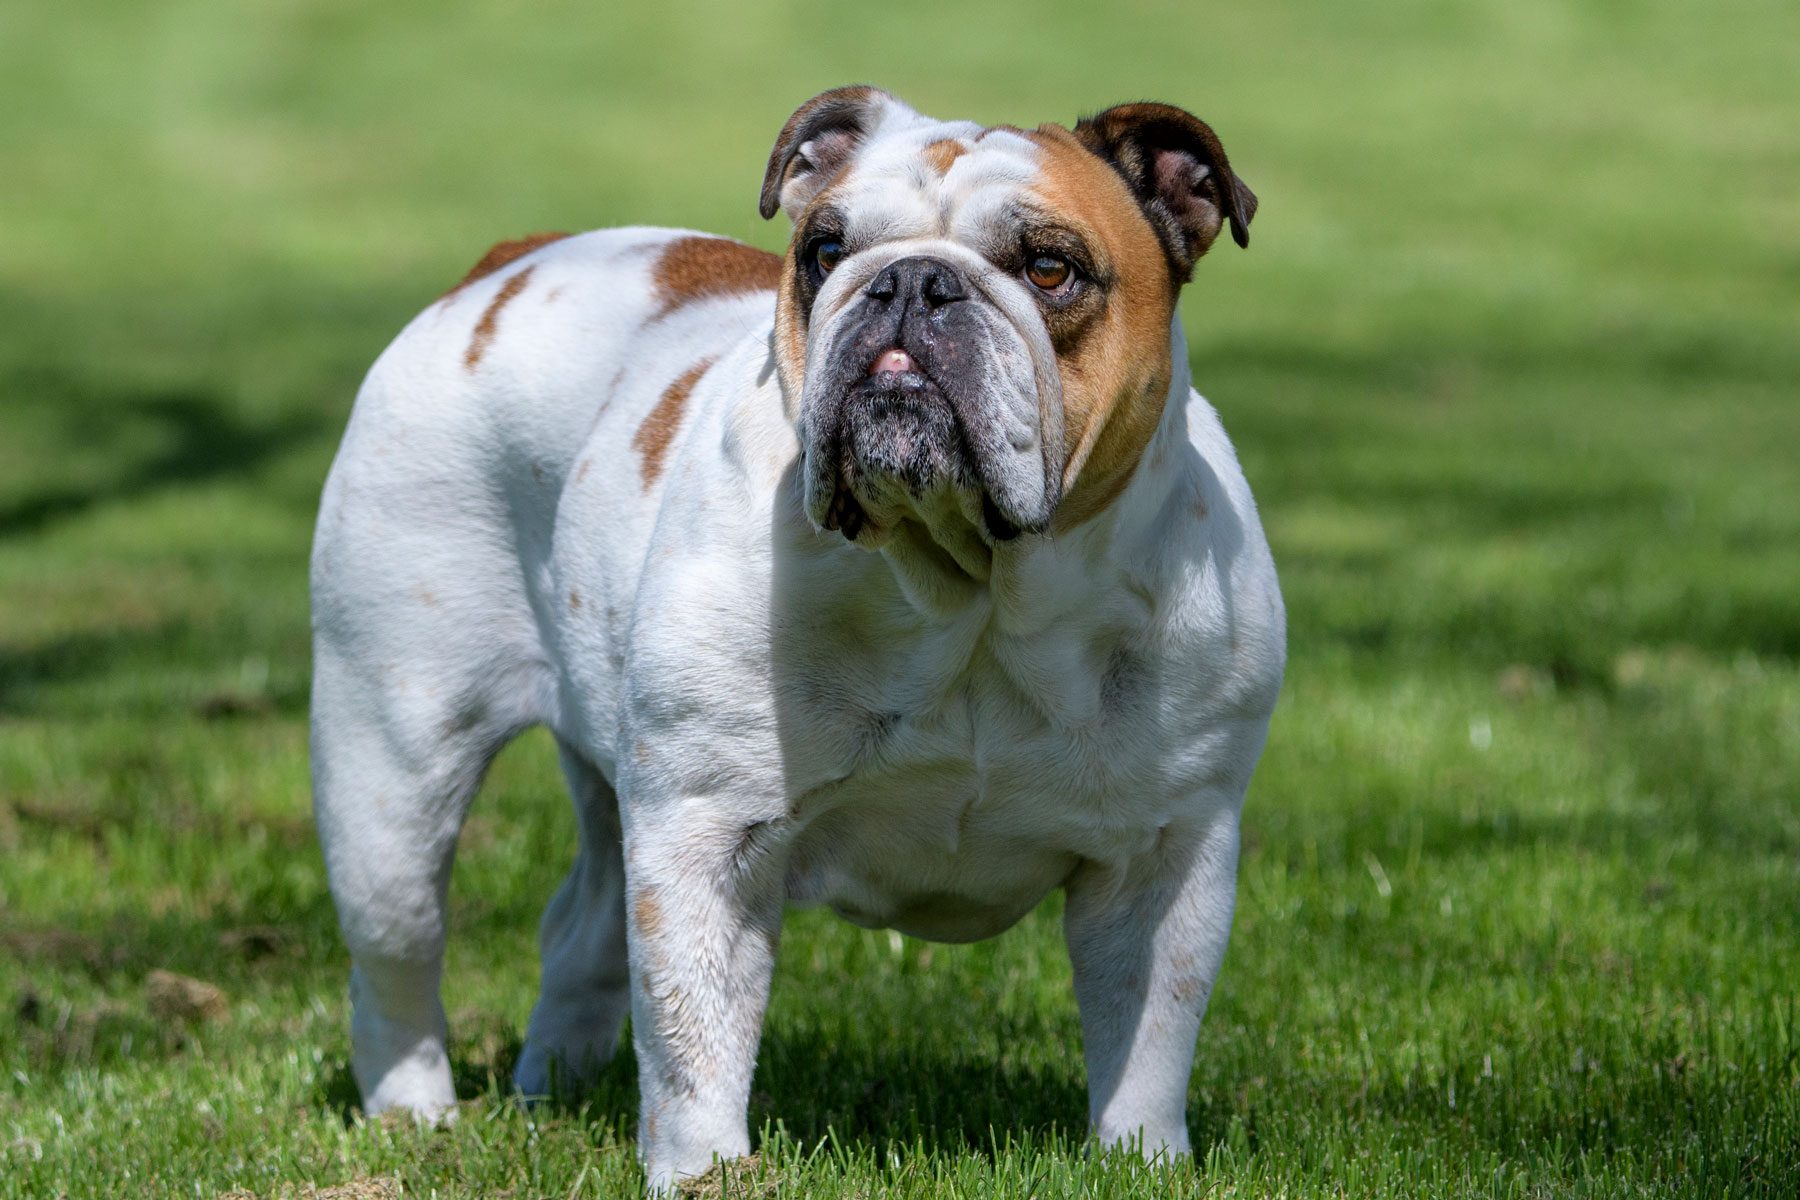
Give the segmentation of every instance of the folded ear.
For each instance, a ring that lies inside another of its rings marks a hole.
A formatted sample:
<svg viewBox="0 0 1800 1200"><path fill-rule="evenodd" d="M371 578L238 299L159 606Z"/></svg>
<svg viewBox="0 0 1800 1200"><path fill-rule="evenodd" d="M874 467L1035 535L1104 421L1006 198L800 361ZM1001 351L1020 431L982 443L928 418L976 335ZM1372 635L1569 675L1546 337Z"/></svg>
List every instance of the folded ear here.
<svg viewBox="0 0 1800 1200"><path fill-rule="evenodd" d="M1248 245L1248 227L1258 205L1254 193L1231 169L1225 151L1211 127L1181 108L1157 103L1137 103L1118 106L1078 122L1073 132L1088 148L1110 163L1128 183L1164 245L1177 280L1187 281L1197 260L1211 246L1225 220L1230 222L1233 238L1241 248Z"/></svg>
<svg viewBox="0 0 1800 1200"><path fill-rule="evenodd" d="M885 91L868 85L852 85L823 92L800 106L785 123L770 154L760 194L760 213L764 219L772 218L778 209L785 210L792 220L849 160L890 107L910 112L902 102Z"/></svg>

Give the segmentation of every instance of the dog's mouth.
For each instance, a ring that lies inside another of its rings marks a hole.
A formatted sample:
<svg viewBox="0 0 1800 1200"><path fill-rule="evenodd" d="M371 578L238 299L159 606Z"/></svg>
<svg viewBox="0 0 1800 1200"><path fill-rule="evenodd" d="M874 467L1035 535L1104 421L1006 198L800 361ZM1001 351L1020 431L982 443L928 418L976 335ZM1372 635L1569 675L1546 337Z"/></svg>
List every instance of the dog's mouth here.
<svg viewBox="0 0 1800 1200"><path fill-rule="evenodd" d="M875 352L865 371L844 389L834 422L818 431L824 435L816 449L830 468L829 492L819 524L855 543L866 531L874 535L907 511L979 498L981 532L992 543L1011 541L1023 532L1020 524L1003 512L981 480L975 453L955 403L921 358L904 346L894 343Z"/></svg>

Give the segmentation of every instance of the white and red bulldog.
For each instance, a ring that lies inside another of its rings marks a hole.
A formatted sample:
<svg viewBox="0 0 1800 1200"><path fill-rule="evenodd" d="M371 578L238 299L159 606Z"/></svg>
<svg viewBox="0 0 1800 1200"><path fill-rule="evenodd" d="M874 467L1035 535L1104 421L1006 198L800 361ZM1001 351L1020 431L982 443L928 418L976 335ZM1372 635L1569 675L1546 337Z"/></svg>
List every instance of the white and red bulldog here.
<svg viewBox="0 0 1800 1200"><path fill-rule="evenodd" d="M368 374L324 493L311 566L315 645L312 748L318 826L352 967L354 1065L366 1109L439 1117L455 1102L439 993L452 853L485 768L506 742L535 724L554 731L580 825L576 863L541 920L542 984L515 1080L530 1095L603 1064L630 1012L641 1081L640 1149L652 1189L748 1150L746 1108L785 905L827 905L856 924L957 943L999 934L1059 887L1083 1031L1094 1136L1187 1153L1185 1102L1196 1034L1232 925L1240 809L1284 674L1284 606L1250 492L1215 412L1192 388L1176 297L1223 227L1243 245L1256 203L1208 125L1176 107L1137 103L1035 131L930 119L874 87L824 92L792 114L770 155L760 210L793 222L786 258L699 233L635 227L503 244L405 329Z"/></svg>

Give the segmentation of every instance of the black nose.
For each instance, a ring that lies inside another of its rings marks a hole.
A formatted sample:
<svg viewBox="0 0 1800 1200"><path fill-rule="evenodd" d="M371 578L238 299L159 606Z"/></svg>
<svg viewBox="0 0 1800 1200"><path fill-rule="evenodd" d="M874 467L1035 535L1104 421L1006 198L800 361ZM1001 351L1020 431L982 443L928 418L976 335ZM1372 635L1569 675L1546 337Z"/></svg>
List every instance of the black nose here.
<svg viewBox="0 0 1800 1200"><path fill-rule="evenodd" d="M865 295L876 301L901 304L906 309L917 304L929 310L967 299L969 294L967 282L957 268L944 261L927 257L912 257L897 260L883 268L865 289Z"/></svg>

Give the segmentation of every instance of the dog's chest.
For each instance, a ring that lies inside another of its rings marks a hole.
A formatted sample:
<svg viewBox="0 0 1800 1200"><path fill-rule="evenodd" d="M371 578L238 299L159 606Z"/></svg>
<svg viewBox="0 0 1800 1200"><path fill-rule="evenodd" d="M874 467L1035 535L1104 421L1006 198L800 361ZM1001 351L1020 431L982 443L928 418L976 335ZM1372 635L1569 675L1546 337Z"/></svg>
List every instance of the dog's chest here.
<svg viewBox="0 0 1800 1200"><path fill-rule="evenodd" d="M791 900L827 904L854 921L951 941L987 936L1013 923L1083 860L1121 863L1148 850L1171 813L1163 778L1165 723L1159 710L1158 663L1142 649L1141 633L1100 606L1094 612L1024 638L1009 638L978 622L928 629L874 620L814 629L783 683L792 761L808 776L794 803L803 826L787 881Z"/></svg>

